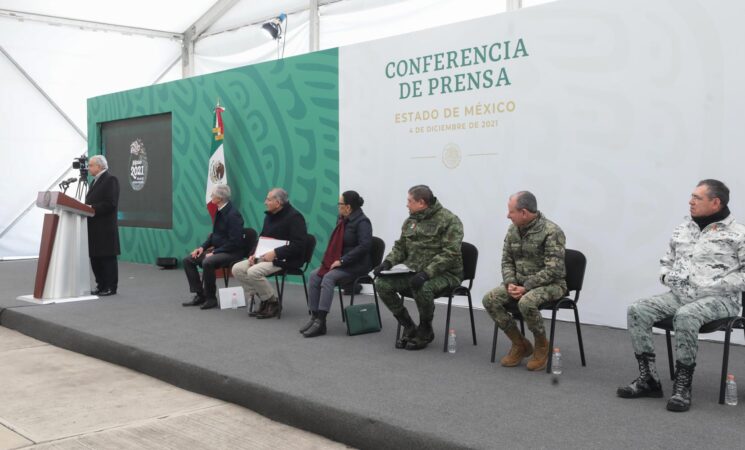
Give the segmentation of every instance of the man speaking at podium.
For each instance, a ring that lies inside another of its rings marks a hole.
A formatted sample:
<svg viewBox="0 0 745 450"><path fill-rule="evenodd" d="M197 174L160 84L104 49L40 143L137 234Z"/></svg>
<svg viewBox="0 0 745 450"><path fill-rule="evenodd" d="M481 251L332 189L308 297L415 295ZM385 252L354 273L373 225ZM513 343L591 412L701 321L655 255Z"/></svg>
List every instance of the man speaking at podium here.
<svg viewBox="0 0 745 450"><path fill-rule="evenodd" d="M108 173L108 164L106 158L101 155L95 155L89 159L89 173L94 177L85 199L85 203L91 206L95 212L94 216L88 218L88 244L91 267L95 277L97 288L91 292L93 295L106 296L117 294L118 272L117 257L120 253L117 216L119 193L119 183L116 177Z"/></svg>

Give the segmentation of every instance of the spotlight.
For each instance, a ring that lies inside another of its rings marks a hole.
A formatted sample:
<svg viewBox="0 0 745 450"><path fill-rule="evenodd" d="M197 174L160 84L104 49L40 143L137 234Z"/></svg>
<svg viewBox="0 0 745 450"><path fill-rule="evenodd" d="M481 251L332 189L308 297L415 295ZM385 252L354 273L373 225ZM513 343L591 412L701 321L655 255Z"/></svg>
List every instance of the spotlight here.
<svg viewBox="0 0 745 450"><path fill-rule="evenodd" d="M274 18L267 22L262 25L263 30L264 29L271 35L272 39L278 40L282 38L282 28L281 24L285 21L287 17L285 13L281 13L278 17Z"/></svg>

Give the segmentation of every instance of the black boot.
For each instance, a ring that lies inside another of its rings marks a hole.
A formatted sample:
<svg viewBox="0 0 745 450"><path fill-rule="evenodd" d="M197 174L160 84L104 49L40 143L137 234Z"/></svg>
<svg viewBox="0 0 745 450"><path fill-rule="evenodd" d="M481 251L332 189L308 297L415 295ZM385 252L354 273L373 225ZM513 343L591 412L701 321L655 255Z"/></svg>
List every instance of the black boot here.
<svg viewBox="0 0 745 450"><path fill-rule="evenodd" d="M663 395L661 384L655 366L655 353L644 353L635 355L638 361L640 374L639 377L626 386L622 386L617 389L617 396L624 398L633 398L646 397L661 398Z"/></svg>
<svg viewBox="0 0 745 450"><path fill-rule="evenodd" d="M667 411L684 412L689 410L691 402L692 380L693 372L696 364L686 365L676 360L676 369L675 378L672 395L667 404Z"/></svg>
<svg viewBox="0 0 745 450"><path fill-rule="evenodd" d="M301 334L308 330L313 324L317 316L317 312L316 311L312 311L310 320L301 328L300 327L299 331Z"/></svg>
<svg viewBox="0 0 745 450"><path fill-rule="evenodd" d="M434 333L432 328L431 321L424 322L424 321L419 324L419 326L417 329L416 335L413 340L409 340L406 345L406 350L418 350L426 348L428 344L434 340Z"/></svg>
<svg viewBox="0 0 745 450"><path fill-rule="evenodd" d="M309 338L320 336L326 334L326 319L327 311L318 311L317 316L314 320L311 326L303 334L304 337Z"/></svg>
<svg viewBox="0 0 745 450"><path fill-rule="evenodd" d="M398 315L393 315L395 316L399 324L404 328L400 337L396 342L394 346L398 349L402 349L406 347L407 342L415 337L417 329L416 325L411 318L409 314L407 309L404 308L402 312Z"/></svg>

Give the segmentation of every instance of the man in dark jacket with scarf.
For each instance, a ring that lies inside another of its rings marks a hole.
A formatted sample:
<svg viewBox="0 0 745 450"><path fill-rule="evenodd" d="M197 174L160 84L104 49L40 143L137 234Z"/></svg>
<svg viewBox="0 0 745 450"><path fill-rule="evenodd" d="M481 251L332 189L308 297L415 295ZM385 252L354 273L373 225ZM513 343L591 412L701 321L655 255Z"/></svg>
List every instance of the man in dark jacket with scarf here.
<svg viewBox="0 0 745 450"><path fill-rule="evenodd" d="M183 303L183 306L196 306L201 305L200 309L209 309L217 306L216 291L216 277L215 272L218 267L223 267L244 257L246 249L242 248L243 224L243 219L237 208L230 202L231 192L228 185L216 185L211 195L211 202L217 206L217 212L214 219L213 231L201 246L192 251L190 255L183 259L184 268L191 292L196 294L191 301ZM203 270L202 281L196 266L201 266Z"/></svg>
<svg viewBox="0 0 745 450"><path fill-rule="evenodd" d="M94 295L105 296L116 294L118 285L118 269L117 256L120 252L117 215L119 194L120 190L117 178L108 172L108 164L106 158L101 155L94 155L89 162L89 174L95 177L85 198L85 203L91 206L95 212L94 216L88 218L88 245L91 267L95 277L97 288L90 293Z"/></svg>
<svg viewBox="0 0 745 450"><path fill-rule="evenodd" d="M274 249L261 255L251 255L248 260L237 263L232 267L232 273L242 284L247 295L256 295L260 301L259 309L248 314L259 319L275 317L279 314L280 308L277 295L266 277L284 269L299 268L304 264L307 233L306 223L303 215L290 205L287 192L281 188L274 188L268 193L264 203L266 207L264 224L260 236L289 242L288 244Z"/></svg>

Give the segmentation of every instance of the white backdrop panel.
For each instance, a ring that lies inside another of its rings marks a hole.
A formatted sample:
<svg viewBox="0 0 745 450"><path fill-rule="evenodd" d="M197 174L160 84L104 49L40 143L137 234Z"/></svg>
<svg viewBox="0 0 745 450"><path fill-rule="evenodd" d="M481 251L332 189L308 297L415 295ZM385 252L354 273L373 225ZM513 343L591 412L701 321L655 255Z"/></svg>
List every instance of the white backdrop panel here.
<svg viewBox="0 0 745 450"><path fill-rule="evenodd" d="M626 306L636 299L664 290L657 282L658 265L674 226L687 214L689 193L701 178L720 178L729 184L733 194L731 210L743 220L745 183L740 178L743 135L739 109L745 95L735 75L745 70L745 56L741 48L745 33L738 19L744 16L745 4L721 1L646 2L639 0L567 0L510 13L347 47L340 48L340 189L357 189L367 200L365 207L376 232L391 247L406 216L406 189L417 183L429 184L441 202L463 219L466 240L479 247L480 256L474 292L477 305L485 292L501 281L500 260L503 238L509 223L505 216L508 195L525 188L534 192L545 215L563 227L569 247L583 251L589 259L580 311L583 322L624 327ZM393 78L386 77L387 63L511 40L511 50L521 38L528 56ZM504 67L511 84L462 92L428 94L428 79L491 69L497 73ZM515 111L465 116L465 107L514 101ZM396 124L396 113L438 111L438 119ZM399 83L423 80L423 96L401 99ZM430 126L464 124L466 130L428 131ZM460 118L444 118L445 110L459 108ZM480 128L468 128L475 121Z"/></svg>

